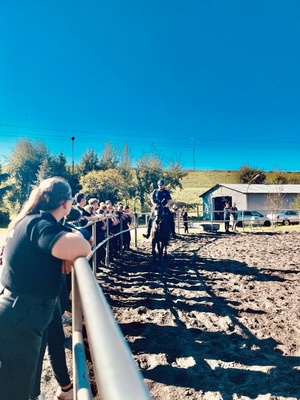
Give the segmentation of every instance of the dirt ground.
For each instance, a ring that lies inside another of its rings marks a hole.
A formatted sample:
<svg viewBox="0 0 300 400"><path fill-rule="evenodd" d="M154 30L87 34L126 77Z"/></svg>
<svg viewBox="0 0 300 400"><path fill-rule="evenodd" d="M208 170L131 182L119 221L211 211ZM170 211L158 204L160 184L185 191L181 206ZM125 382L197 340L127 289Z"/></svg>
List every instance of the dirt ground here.
<svg viewBox="0 0 300 400"><path fill-rule="evenodd" d="M139 244L139 248L125 253L123 259L102 270L97 276L144 377L145 381L154 400L215 400L248 399L267 400L300 399L300 289L299 276L300 230L284 232L220 233L202 233L182 235L176 240L172 240L169 249L169 255L161 267L152 265L150 255L150 241L142 240ZM56 385L46 358L42 386L50 399ZM71 361L71 352L67 350L68 360Z"/></svg>
<svg viewBox="0 0 300 400"><path fill-rule="evenodd" d="M154 267L149 258L149 243L145 241L139 250L130 255L126 254L122 263L116 264L114 269L105 271L98 276L124 334L141 369L152 396L155 400L170 399L300 399L300 317L299 268L300 232L270 233L255 232L244 234L202 234L183 236L171 242L170 255L161 268Z"/></svg>

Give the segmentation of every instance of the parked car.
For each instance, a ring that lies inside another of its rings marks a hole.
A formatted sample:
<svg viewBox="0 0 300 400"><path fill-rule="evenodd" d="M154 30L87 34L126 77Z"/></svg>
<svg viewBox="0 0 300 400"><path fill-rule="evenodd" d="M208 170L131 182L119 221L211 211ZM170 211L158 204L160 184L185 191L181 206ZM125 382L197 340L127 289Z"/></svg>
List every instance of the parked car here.
<svg viewBox="0 0 300 400"><path fill-rule="evenodd" d="M292 224L299 224L300 221L299 214L297 211L291 210L280 210L276 215L275 222L286 226Z"/></svg>
<svg viewBox="0 0 300 400"><path fill-rule="evenodd" d="M272 224L271 223L270 219L266 216L256 211L250 211L244 210L246 211L238 211L237 225L238 227L247 226L269 226Z"/></svg>

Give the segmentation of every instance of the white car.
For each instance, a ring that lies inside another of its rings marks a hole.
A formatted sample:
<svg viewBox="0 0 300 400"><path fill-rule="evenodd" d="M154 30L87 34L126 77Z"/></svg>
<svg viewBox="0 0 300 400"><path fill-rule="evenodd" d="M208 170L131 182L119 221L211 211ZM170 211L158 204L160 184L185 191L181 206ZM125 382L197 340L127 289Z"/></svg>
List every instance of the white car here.
<svg viewBox="0 0 300 400"><path fill-rule="evenodd" d="M300 218L299 219L299 214L297 211L291 210L280 210L276 215L275 219L275 223L279 223L286 226L292 224L299 224Z"/></svg>
<svg viewBox="0 0 300 400"><path fill-rule="evenodd" d="M238 211L237 225L238 227L247 226L269 226L272 224L271 223L270 219L266 216L256 211L250 211L247 210L243 211Z"/></svg>

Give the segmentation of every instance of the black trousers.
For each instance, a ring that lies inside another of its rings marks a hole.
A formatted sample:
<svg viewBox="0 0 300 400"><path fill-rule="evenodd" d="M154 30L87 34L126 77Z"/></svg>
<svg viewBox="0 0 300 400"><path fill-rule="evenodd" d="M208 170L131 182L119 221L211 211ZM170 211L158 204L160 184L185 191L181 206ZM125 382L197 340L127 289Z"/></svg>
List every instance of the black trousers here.
<svg viewBox="0 0 300 400"><path fill-rule="evenodd" d="M0 358L1 362L0 375L0 387L1 399L10 400L29 400L35 377L44 332L52 319L57 299L44 301L39 304L34 304L24 297L19 296L4 289L0 295Z"/></svg>

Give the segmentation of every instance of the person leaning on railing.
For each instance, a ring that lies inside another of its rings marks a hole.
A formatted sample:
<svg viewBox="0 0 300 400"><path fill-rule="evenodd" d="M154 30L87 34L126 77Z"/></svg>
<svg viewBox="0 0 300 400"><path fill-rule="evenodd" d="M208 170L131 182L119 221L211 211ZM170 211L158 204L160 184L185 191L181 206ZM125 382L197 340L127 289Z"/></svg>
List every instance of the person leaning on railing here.
<svg viewBox="0 0 300 400"><path fill-rule="evenodd" d="M56 177L43 180L39 186L32 191L28 200L21 211L9 226L7 242L4 251L0 293L0 388L1 398L8 400L28 400L33 382L42 342L43 335L52 318L58 296L61 290L62 278L62 273L69 273L74 260L81 256L86 257L91 249L90 245L79 232L63 226L59 221L69 213L73 200L70 186L63 178Z"/></svg>

